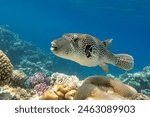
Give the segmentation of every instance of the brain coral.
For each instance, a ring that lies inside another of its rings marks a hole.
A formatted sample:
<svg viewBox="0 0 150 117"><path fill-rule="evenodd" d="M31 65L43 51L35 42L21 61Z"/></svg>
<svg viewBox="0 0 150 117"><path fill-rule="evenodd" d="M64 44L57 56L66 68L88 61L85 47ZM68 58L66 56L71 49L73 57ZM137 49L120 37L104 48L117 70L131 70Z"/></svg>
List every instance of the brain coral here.
<svg viewBox="0 0 150 117"><path fill-rule="evenodd" d="M8 57L3 53L4 52L0 50L0 85L2 86L9 83L10 79L12 75L13 70L13 66L10 61Z"/></svg>
<svg viewBox="0 0 150 117"><path fill-rule="evenodd" d="M114 80L108 77L100 76L92 76L85 79L85 80L79 89L78 89L74 99L77 100L83 100L85 99L90 100L88 99L97 100L115 100L122 99L124 100L129 99L133 100L138 99L150 99L147 97L143 96L143 95L138 93L135 89L128 85L124 84L121 82L117 80Z"/></svg>

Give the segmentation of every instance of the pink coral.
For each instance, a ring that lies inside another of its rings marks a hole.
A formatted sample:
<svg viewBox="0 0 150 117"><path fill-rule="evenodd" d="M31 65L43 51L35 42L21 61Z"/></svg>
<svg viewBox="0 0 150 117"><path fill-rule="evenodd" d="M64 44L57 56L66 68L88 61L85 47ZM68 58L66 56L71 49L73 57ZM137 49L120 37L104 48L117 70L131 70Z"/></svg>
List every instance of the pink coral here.
<svg viewBox="0 0 150 117"><path fill-rule="evenodd" d="M44 83L40 83L40 84L35 85L34 89L35 89L39 96L43 94L46 89L47 91L48 86Z"/></svg>
<svg viewBox="0 0 150 117"><path fill-rule="evenodd" d="M43 83L45 79L45 75L44 74L40 72L36 72L33 76L29 77L29 84L33 87L38 84L41 83Z"/></svg>

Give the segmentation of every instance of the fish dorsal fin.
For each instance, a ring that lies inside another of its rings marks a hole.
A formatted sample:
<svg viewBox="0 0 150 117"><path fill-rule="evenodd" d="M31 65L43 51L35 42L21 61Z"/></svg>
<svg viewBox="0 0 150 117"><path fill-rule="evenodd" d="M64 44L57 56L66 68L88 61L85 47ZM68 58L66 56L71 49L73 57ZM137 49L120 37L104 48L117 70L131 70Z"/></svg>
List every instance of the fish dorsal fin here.
<svg viewBox="0 0 150 117"><path fill-rule="evenodd" d="M99 65L102 70L107 73L108 73L108 65L105 63L100 63Z"/></svg>
<svg viewBox="0 0 150 117"><path fill-rule="evenodd" d="M107 47L111 45L113 40L114 39L108 39L101 42Z"/></svg>

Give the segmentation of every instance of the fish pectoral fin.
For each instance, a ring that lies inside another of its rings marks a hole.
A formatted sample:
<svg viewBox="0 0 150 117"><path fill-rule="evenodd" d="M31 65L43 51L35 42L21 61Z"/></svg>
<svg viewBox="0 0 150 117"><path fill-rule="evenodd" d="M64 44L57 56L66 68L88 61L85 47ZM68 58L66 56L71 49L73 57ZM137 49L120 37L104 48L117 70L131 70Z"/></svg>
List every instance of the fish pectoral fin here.
<svg viewBox="0 0 150 117"><path fill-rule="evenodd" d="M99 65L102 70L107 73L108 73L108 65L105 63L100 63Z"/></svg>

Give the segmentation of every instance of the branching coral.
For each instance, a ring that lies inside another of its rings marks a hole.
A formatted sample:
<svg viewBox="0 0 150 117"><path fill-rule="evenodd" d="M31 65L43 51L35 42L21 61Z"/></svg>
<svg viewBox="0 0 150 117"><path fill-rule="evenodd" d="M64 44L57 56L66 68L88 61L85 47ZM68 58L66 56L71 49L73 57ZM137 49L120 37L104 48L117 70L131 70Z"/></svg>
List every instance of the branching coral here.
<svg viewBox="0 0 150 117"><path fill-rule="evenodd" d="M11 63L9 59L3 52L3 51L0 50L0 85L3 85L8 84L11 78L13 69L13 65Z"/></svg>
<svg viewBox="0 0 150 117"><path fill-rule="evenodd" d="M74 99L77 100L91 99L96 100L107 100L130 99L137 99L140 95L135 89L127 85L126 85L119 81L115 80L112 79L107 77L101 76L94 76L92 77L88 77L83 83L79 89L78 89ZM144 99L146 99L145 97ZM148 100L148 97L147 98Z"/></svg>

